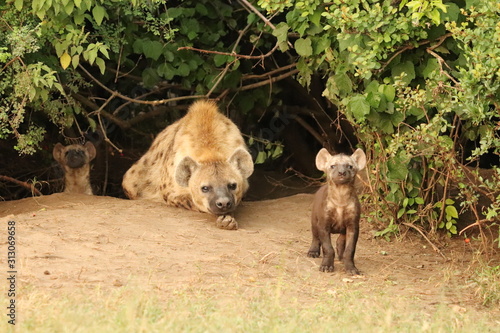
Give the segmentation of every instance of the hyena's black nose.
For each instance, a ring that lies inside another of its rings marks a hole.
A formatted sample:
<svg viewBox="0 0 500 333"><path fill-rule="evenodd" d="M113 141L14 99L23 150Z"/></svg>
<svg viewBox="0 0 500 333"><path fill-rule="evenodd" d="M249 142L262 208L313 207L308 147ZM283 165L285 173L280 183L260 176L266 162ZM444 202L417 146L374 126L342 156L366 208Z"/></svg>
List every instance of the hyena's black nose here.
<svg viewBox="0 0 500 333"><path fill-rule="evenodd" d="M225 210L229 209L232 207L232 203L230 199L228 198L221 198L216 201L216 206L218 209Z"/></svg>
<svg viewBox="0 0 500 333"><path fill-rule="evenodd" d="M347 171L339 171L338 174L340 176L346 176L347 175Z"/></svg>

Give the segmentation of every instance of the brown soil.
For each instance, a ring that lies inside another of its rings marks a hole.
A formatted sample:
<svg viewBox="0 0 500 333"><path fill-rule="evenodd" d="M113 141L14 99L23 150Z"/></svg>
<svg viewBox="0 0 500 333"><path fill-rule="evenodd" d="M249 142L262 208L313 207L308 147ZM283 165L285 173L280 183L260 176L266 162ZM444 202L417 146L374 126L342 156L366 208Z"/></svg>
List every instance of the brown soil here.
<svg viewBox="0 0 500 333"><path fill-rule="evenodd" d="M243 202L235 215L241 229L234 231L217 229L212 216L145 201L132 201L108 197L80 195L68 195L63 193L0 203L0 219L4 227L9 219L16 222L19 283L46 290L83 290L96 288L111 289L129 286L155 291L159 296L167 296L180 289L201 290L221 296L234 296L243 288L248 292L256 292L260 287L276 284L278 280L287 279L290 295L306 303L318 293L335 293L336 288L351 288L363 293L383 293L389 298L408 299L423 308L444 303L459 309L478 305L468 281L469 267L473 258L471 246L462 240L452 240L442 249L448 260L436 253L428 243L417 235L408 235L401 241L388 242L382 239L374 239L371 227L366 221L362 221L362 232L357 246L356 265L364 275L358 278L348 275L337 260L334 273L322 273L317 269L321 259L313 259L306 256L311 238L309 218L312 194L299 194L284 198L255 202ZM0 264L6 267L5 256L1 256ZM8 247L2 235L1 247Z"/></svg>

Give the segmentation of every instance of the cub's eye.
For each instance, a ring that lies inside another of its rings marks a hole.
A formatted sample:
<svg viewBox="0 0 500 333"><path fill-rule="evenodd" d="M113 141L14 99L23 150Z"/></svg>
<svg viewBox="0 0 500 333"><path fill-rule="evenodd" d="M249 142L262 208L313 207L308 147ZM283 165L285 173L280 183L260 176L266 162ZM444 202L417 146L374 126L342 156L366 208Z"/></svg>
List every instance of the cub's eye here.
<svg viewBox="0 0 500 333"><path fill-rule="evenodd" d="M353 166L351 165L347 165L348 170L349 169L353 169Z"/></svg>
<svg viewBox="0 0 500 333"><path fill-rule="evenodd" d="M237 186L237 184L235 183L229 183L231 184L227 184L229 185L227 186L229 190L233 191L236 190Z"/></svg>
<svg viewBox="0 0 500 333"><path fill-rule="evenodd" d="M334 164L329 167L333 169L337 166L337 165Z"/></svg>
<svg viewBox="0 0 500 333"><path fill-rule="evenodd" d="M202 186L201 189L202 192L205 193L209 192L210 191L210 187L208 186Z"/></svg>

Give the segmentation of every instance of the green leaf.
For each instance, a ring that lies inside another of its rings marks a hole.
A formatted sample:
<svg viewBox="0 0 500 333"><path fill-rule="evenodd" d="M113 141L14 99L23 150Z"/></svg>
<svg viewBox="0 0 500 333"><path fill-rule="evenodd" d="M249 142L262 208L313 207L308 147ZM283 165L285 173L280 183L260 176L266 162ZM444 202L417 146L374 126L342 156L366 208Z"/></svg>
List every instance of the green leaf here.
<svg viewBox="0 0 500 333"><path fill-rule="evenodd" d="M216 54L214 57L214 62L215 66L219 67L226 63L226 62L228 58L226 55Z"/></svg>
<svg viewBox="0 0 500 333"><path fill-rule="evenodd" d="M415 203L420 204L418 205L424 204L424 202L423 198L419 197L416 197L415 199Z"/></svg>
<svg viewBox="0 0 500 333"><path fill-rule="evenodd" d="M406 83L408 85L415 77L415 73L414 64L410 61L405 61L407 62L400 63L394 66L391 71L393 77L398 76L399 76L403 73L407 74L403 77L402 81Z"/></svg>
<svg viewBox="0 0 500 333"><path fill-rule="evenodd" d="M400 218L404 215L405 211L405 208L401 208L398 212L397 215L398 220Z"/></svg>
<svg viewBox="0 0 500 333"><path fill-rule="evenodd" d="M143 52L147 58L149 58L154 60L158 60L163 51L163 46L162 42L149 40L143 43Z"/></svg>
<svg viewBox="0 0 500 333"><path fill-rule="evenodd" d="M388 101L391 102L393 102L395 98L395 89L393 85L383 85L383 93Z"/></svg>
<svg viewBox="0 0 500 333"><path fill-rule="evenodd" d="M307 57L312 55L313 49L312 51L311 40L308 38L300 38L295 41L295 42L294 46L297 52L300 56Z"/></svg>
<svg viewBox="0 0 500 333"><path fill-rule="evenodd" d="M105 8L99 5L97 5L93 8L92 13L93 17L97 24L98 25L100 26L106 13L106 12Z"/></svg>
<svg viewBox="0 0 500 333"><path fill-rule="evenodd" d="M452 218L458 218L458 213L455 207L453 206L446 206L445 211L447 216L451 217Z"/></svg>
<svg viewBox="0 0 500 333"><path fill-rule="evenodd" d="M284 22L280 22L273 31L272 34L277 38L277 42L279 43L287 41L288 38L287 33L288 35L289 26Z"/></svg>
<svg viewBox="0 0 500 333"><path fill-rule="evenodd" d="M271 156L272 159L275 159L281 156L283 152L283 147L279 145L277 145L274 150Z"/></svg>
<svg viewBox="0 0 500 333"><path fill-rule="evenodd" d="M352 82L348 75L345 73L339 73L334 75L334 80L339 92L340 96L346 95L352 92Z"/></svg>
<svg viewBox="0 0 500 333"><path fill-rule="evenodd" d="M370 113L370 106L365 97L361 95L357 95L357 96L352 97L349 101L347 105L347 112L353 115L355 119L359 122L360 122L364 121L366 116Z"/></svg>
<svg viewBox="0 0 500 333"><path fill-rule="evenodd" d="M432 20L435 25L439 25L441 23L441 19L439 10L436 8L435 8L429 13L428 17Z"/></svg>
<svg viewBox="0 0 500 333"><path fill-rule="evenodd" d="M255 161L255 164L260 164L264 163L267 158L267 155L265 151L259 151Z"/></svg>
<svg viewBox="0 0 500 333"><path fill-rule="evenodd" d="M175 75L175 70L171 64L167 63L163 63L158 66L157 71L158 75L166 79L167 80L172 80Z"/></svg>
<svg viewBox="0 0 500 333"><path fill-rule="evenodd" d="M339 51L343 51L347 49L349 47L351 47L355 45L358 46L359 44L359 37L354 34L348 34L346 37L345 35L341 37L340 38L340 33L338 37L339 47Z"/></svg>
<svg viewBox="0 0 500 333"><path fill-rule="evenodd" d="M71 60L73 68L75 68L75 70L78 66L80 57L77 53L77 55L74 55L72 58L72 62Z"/></svg>
<svg viewBox="0 0 500 333"><path fill-rule="evenodd" d="M403 158L397 156L387 161L387 165L388 169L389 172L387 176L392 180L403 180L407 177L408 173L407 161L404 161Z"/></svg>
<svg viewBox="0 0 500 333"><path fill-rule="evenodd" d="M23 0L15 0L14 4L16 9L16 10L21 11L23 7Z"/></svg>
<svg viewBox="0 0 500 333"><path fill-rule="evenodd" d="M433 72L439 71L439 64L436 58L432 58L428 60L427 63L426 67L422 70L422 76L425 78L429 78Z"/></svg>
<svg viewBox="0 0 500 333"><path fill-rule="evenodd" d="M99 57L97 57L95 61L100 70L101 74L104 74L106 68L104 59L103 59Z"/></svg>
<svg viewBox="0 0 500 333"><path fill-rule="evenodd" d="M156 85L160 79L158 75L154 69L150 68L146 68L142 73L143 83L144 81L144 86L148 88Z"/></svg>
<svg viewBox="0 0 500 333"><path fill-rule="evenodd" d="M189 75L190 71L189 65L185 63L181 63L177 69L176 74L184 77Z"/></svg>

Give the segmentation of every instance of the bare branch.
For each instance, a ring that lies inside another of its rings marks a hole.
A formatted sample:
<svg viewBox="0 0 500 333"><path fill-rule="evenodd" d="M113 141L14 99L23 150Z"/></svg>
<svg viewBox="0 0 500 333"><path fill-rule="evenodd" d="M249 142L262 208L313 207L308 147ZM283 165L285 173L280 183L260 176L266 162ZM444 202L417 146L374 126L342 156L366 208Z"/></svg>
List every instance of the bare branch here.
<svg viewBox="0 0 500 333"><path fill-rule="evenodd" d="M276 28L266 17L251 4L246 0L238 0L242 6L246 8L257 15L262 21L272 29L275 30Z"/></svg>
<svg viewBox="0 0 500 333"><path fill-rule="evenodd" d="M244 86L237 90L242 91L253 89L259 87L276 82L277 82L293 75L298 73L299 72L298 68L287 73L271 78L267 80L248 85Z"/></svg>
<svg viewBox="0 0 500 333"><path fill-rule="evenodd" d="M128 101L139 104L154 105L158 105L176 101L204 98L206 96L204 95L181 96L172 98L153 101L145 101L137 99L131 98L109 88L98 80L91 74L79 63L79 68L96 83L102 88L111 94L115 94L116 96Z"/></svg>
<svg viewBox="0 0 500 333"><path fill-rule="evenodd" d="M224 69L219 75L218 79L206 95L207 98L212 94L225 76L228 71L230 67L234 62L233 60L233 62L226 64L225 68ZM243 36L250 26L251 25L247 25L242 31L240 31L239 35L232 48L231 53L235 53L237 47Z"/></svg>
<svg viewBox="0 0 500 333"><path fill-rule="evenodd" d="M268 72L261 74L255 75L247 75L243 77L242 76L242 80L259 79L266 78L283 71L296 67L297 63L292 63L294 64L287 65Z"/></svg>
<svg viewBox="0 0 500 333"><path fill-rule="evenodd" d="M18 180L8 176L0 175L0 180L8 181L14 183L30 190L34 195L41 196L42 194L39 190L34 187L33 184L32 184Z"/></svg>
<svg viewBox="0 0 500 333"><path fill-rule="evenodd" d="M268 53L261 55L257 56L245 55L237 54L234 52L227 52L213 51L195 48L186 46L187 47L180 47L176 50L191 50L203 53L222 55L231 56L238 58L249 59L263 59L270 56L271 55L278 49L279 45L277 42L276 44Z"/></svg>

